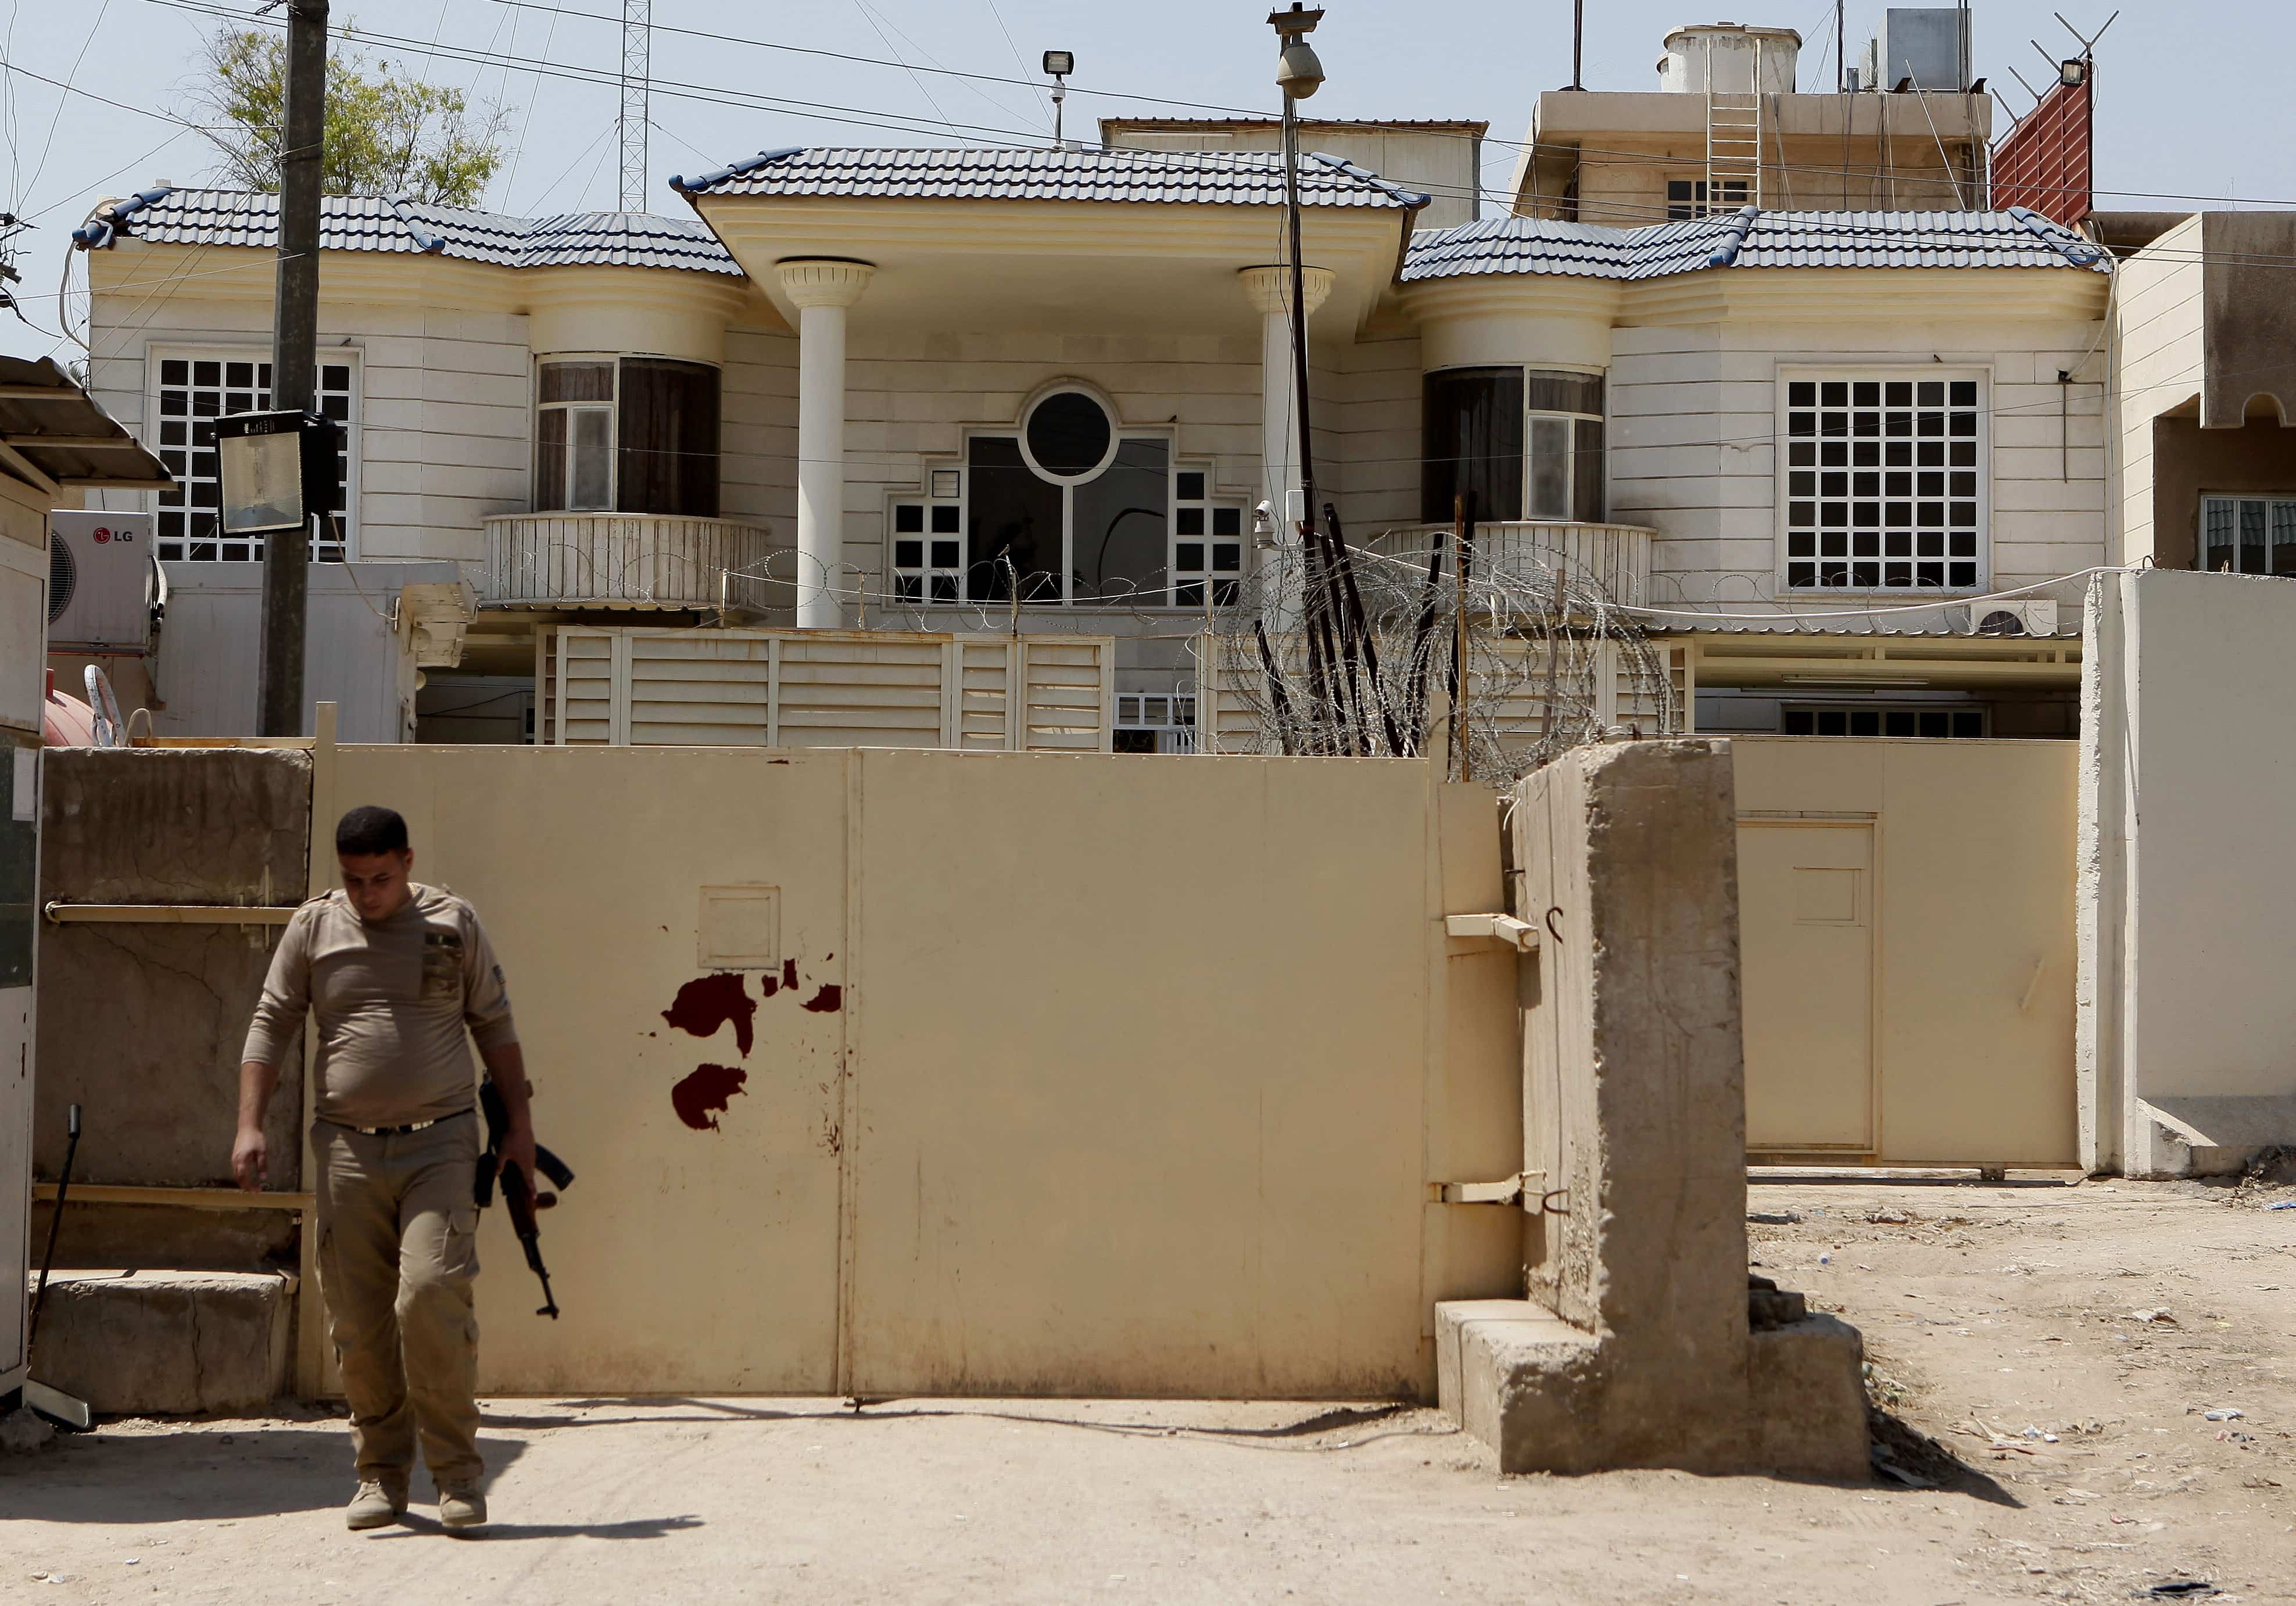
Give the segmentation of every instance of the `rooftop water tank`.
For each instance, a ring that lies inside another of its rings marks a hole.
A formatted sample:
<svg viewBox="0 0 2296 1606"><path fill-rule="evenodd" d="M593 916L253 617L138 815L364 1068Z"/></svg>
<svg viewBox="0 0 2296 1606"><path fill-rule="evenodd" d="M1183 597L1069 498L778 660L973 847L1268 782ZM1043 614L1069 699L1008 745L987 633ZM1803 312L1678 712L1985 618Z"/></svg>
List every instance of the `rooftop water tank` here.
<svg viewBox="0 0 2296 1606"><path fill-rule="evenodd" d="M1890 7L1885 9L1879 31L1866 49L1862 78L1866 88L1887 92L1909 80L1912 86L1927 92L1964 93L1969 81L1971 12L1956 7Z"/></svg>
<svg viewBox="0 0 2296 1606"><path fill-rule="evenodd" d="M1665 37L1666 54L1658 64L1661 91L1678 93L1747 95L1758 92L1765 95L1794 93L1800 35L1792 29L1723 22L1679 28Z"/></svg>

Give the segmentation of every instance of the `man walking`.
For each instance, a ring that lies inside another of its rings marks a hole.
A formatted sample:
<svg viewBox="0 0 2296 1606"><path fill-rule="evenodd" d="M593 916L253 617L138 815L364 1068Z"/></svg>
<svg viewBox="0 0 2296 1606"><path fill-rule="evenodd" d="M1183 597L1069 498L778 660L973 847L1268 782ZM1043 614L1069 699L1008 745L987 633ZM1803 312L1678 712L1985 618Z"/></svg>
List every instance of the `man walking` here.
<svg viewBox="0 0 2296 1606"><path fill-rule="evenodd" d="M502 1097L508 1120L500 1156L530 1190L535 1153L527 1080L502 973L474 910L454 894L409 880L414 861L405 822L393 810L365 805L345 814L335 830L342 886L299 908L278 945L244 1048L233 1172L242 1190L260 1189L268 1171L263 1118L283 1059L296 1051L308 1009L316 1009L319 1046L312 1067L321 1287L349 1406L359 1487L345 1514L350 1529L381 1528L399 1520L406 1507L417 1439L439 1495L439 1523L450 1532L478 1528L488 1520L477 1445L474 1191L481 1147L466 1028Z"/></svg>

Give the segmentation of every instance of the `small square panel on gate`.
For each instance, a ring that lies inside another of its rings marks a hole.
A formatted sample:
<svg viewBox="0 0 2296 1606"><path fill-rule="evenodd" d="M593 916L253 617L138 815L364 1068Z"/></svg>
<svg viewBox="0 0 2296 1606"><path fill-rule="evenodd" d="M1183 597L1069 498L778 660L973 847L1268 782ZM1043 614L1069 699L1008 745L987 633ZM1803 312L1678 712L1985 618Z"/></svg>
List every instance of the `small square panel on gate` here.
<svg viewBox="0 0 2296 1606"><path fill-rule="evenodd" d="M702 886L700 894L698 960L703 969L719 971L779 968L779 888L763 885Z"/></svg>
<svg viewBox="0 0 2296 1606"><path fill-rule="evenodd" d="M1859 871L1852 868L1796 868L1793 873L1795 920L1797 924L1854 926L1861 924L1858 899Z"/></svg>

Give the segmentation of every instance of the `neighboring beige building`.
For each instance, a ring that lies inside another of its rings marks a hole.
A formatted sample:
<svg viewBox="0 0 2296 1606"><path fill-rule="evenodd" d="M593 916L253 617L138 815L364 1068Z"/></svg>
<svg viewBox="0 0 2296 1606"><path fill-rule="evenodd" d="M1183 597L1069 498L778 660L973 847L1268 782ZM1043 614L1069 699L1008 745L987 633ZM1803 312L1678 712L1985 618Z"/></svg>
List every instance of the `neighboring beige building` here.
<svg viewBox="0 0 2296 1606"><path fill-rule="evenodd" d="M2103 216L2101 232L2139 230L2134 252L2122 263L2112 329L2118 482L2115 562L2153 562L2162 567L2296 577L2296 301L2287 284L2287 263L2296 259L2296 212L2210 212L2183 219Z"/></svg>
<svg viewBox="0 0 2296 1606"><path fill-rule="evenodd" d="M1521 215L1634 226L1747 206L1806 211L1974 210L1986 205L1986 155L1993 120L1990 97L1948 77L1923 83L1915 73L1851 94L1800 92L1801 37L1792 29L1722 23L1674 30L1659 63L1660 88L1652 91L1562 90L1541 93L1512 182L1513 210Z"/></svg>

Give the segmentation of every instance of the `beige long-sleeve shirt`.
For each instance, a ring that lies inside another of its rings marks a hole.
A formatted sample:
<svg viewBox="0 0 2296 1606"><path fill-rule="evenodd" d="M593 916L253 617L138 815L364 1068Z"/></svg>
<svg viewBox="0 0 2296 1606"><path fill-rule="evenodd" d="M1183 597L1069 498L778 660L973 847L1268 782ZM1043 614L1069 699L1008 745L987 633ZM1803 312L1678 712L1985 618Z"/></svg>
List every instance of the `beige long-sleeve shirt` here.
<svg viewBox="0 0 2296 1606"><path fill-rule="evenodd" d="M321 1120L368 1128L440 1119L475 1103L475 1081L464 1030L484 1052L518 1041L502 972L475 912L463 900L443 890L415 883L409 903L390 918L372 924L360 918L340 889L307 902L291 918L276 951L248 1034L242 1059L276 1066L292 1052L308 1009L316 1009L319 1042L313 1074L316 1113Z"/></svg>

